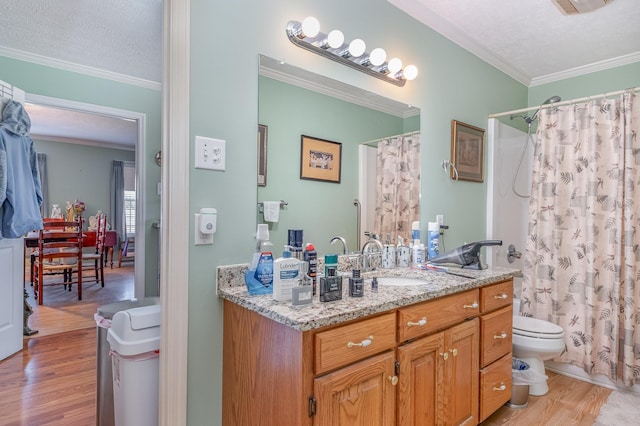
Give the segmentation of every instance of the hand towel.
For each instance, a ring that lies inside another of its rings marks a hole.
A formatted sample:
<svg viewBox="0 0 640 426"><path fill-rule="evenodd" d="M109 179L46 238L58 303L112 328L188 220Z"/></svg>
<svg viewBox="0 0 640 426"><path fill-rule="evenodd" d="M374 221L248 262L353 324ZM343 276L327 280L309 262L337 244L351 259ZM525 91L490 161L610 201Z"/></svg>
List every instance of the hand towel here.
<svg viewBox="0 0 640 426"><path fill-rule="evenodd" d="M264 218L265 222L271 222L275 223L279 221L280 205L280 201L263 201L263 210Z"/></svg>

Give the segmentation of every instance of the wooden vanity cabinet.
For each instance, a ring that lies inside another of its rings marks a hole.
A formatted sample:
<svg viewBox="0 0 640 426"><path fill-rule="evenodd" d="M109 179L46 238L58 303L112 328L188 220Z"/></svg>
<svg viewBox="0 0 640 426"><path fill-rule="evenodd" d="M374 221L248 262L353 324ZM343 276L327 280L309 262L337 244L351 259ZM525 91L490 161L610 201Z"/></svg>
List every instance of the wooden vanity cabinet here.
<svg viewBox="0 0 640 426"><path fill-rule="evenodd" d="M480 324L480 370L479 374L480 388L480 399L479 422L483 421L487 418L511 398L512 388L512 321L513 283L511 279L503 282L480 288L481 311Z"/></svg>
<svg viewBox="0 0 640 426"><path fill-rule="evenodd" d="M399 335L413 339L398 347L399 379L397 392L398 414L397 425L408 426L451 425L477 425L478 405L478 370L479 350L478 335L479 329L477 316L479 311L479 301L477 289L399 309Z"/></svg>
<svg viewBox="0 0 640 426"><path fill-rule="evenodd" d="M326 426L458 425L477 424L510 398L511 374L511 322L506 313L511 313L512 281L470 290L316 330L299 331L224 299L223 379L222 422L224 426ZM502 333L503 328L509 334L508 338L493 339L493 332ZM507 387L502 391L495 391L502 383Z"/></svg>

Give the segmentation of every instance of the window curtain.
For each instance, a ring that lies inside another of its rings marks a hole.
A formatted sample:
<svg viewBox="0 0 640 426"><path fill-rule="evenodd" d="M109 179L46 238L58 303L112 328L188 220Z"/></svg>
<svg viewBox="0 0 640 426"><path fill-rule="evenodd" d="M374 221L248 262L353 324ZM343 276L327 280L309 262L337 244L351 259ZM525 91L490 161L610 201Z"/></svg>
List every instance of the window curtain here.
<svg viewBox="0 0 640 426"><path fill-rule="evenodd" d="M377 148L376 223L374 227L374 233L384 240L389 236L390 242L394 244L399 236L410 242L412 222L419 220L420 192L420 133L413 133L384 139L379 142Z"/></svg>
<svg viewBox="0 0 640 426"><path fill-rule="evenodd" d="M583 103L540 110L534 157L531 198L529 204L529 233L523 270L524 275L522 295L523 314L547 320L560 325L564 329L567 351L556 360L580 366L589 374L603 374L615 382L620 380L627 386L634 385L640 375L640 232L640 95L627 91L618 98L593 100Z"/></svg>
<svg viewBox="0 0 640 426"><path fill-rule="evenodd" d="M116 232L121 241L125 241L126 238L124 203L124 190L125 186L124 173L124 166L123 161L118 161L114 160L112 164L112 168L110 188L110 216L112 219L112 227Z"/></svg>
<svg viewBox="0 0 640 426"><path fill-rule="evenodd" d="M49 200L48 181L47 169L46 158L46 154L37 153L36 154L41 185L42 201L40 208L40 212L43 218L48 217Z"/></svg>

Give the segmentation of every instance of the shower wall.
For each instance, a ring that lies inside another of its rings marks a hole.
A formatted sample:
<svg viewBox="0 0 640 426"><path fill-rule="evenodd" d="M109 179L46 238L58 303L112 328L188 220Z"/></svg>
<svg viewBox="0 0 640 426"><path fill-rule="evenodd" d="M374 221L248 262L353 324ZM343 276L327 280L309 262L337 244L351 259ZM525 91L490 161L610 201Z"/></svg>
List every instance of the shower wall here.
<svg viewBox="0 0 640 426"><path fill-rule="evenodd" d="M487 239L499 239L503 241L503 246L487 247L487 263L494 265L521 269L524 256L524 249L527 236L528 198L521 198L515 195L512 189L516 173L515 187L517 192L522 195L528 195L530 191L530 174L533 155L533 144L526 133L492 118L488 121L487 144ZM516 260L512 263L508 263L507 252L510 244L514 244L516 251L522 253L522 258ZM521 287L521 278L514 278L514 294L519 298ZM526 146L526 152L519 170L518 163Z"/></svg>

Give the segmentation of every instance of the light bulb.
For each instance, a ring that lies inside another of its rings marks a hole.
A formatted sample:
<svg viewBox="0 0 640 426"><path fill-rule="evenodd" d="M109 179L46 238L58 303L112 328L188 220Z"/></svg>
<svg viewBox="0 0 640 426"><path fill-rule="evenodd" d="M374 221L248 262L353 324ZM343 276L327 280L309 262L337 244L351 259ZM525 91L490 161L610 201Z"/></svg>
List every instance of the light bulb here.
<svg viewBox="0 0 640 426"><path fill-rule="evenodd" d="M363 55L366 49L366 45L364 41L361 39L354 39L349 45L349 54L354 57L359 57Z"/></svg>
<svg viewBox="0 0 640 426"><path fill-rule="evenodd" d="M402 68L402 61L398 58L392 58L388 63L388 69L391 74L394 75L399 72Z"/></svg>
<svg viewBox="0 0 640 426"><path fill-rule="evenodd" d="M385 62L386 58L386 53L384 49L380 48L376 48L371 51L371 52L369 60L373 66L379 66L383 64Z"/></svg>
<svg viewBox="0 0 640 426"><path fill-rule="evenodd" d="M318 35L320 27L319 21L313 16L309 16L303 20L302 25L302 31L305 36L312 38Z"/></svg>
<svg viewBox="0 0 640 426"><path fill-rule="evenodd" d="M328 43L329 47L336 49L342 46L344 42L344 37L343 33L339 30L332 30L328 35Z"/></svg>
<svg viewBox="0 0 640 426"><path fill-rule="evenodd" d="M413 80L417 77L418 73L418 70L416 66L412 65L408 65L408 66L404 68L403 74L405 79L411 81L409 80Z"/></svg>

